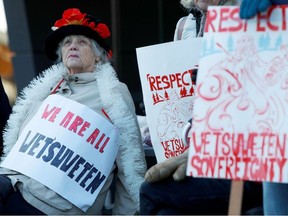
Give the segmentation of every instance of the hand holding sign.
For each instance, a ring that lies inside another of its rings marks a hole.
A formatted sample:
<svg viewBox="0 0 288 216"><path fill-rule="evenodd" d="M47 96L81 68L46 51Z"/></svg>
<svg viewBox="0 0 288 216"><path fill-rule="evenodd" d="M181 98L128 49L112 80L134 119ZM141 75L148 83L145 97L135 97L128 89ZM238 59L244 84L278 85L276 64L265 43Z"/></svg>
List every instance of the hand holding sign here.
<svg viewBox="0 0 288 216"><path fill-rule="evenodd" d="M186 172L188 156L188 150L182 154L176 157L173 157L168 159L161 163L159 163L155 165L148 170L145 175L145 180L149 182L157 182L167 178L172 175L175 181L179 181L184 179L186 176Z"/></svg>
<svg viewBox="0 0 288 216"><path fill-rule="evenodd" d="M242 0L240 11L240 17L244 19L246 19L250 18L254 16L258 13L260 12L264 12L268 7L272 5L272 4L271 0Z"/></svg>

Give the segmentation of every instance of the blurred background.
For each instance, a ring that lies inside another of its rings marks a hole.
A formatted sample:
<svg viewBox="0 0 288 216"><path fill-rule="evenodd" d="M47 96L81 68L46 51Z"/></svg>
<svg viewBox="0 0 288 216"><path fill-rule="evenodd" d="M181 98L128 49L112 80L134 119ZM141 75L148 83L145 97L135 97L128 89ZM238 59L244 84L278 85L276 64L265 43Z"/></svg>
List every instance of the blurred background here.
<svg viewBox="0 0 288 216"><path fill-rule="evenodd" d="M3 2L3 0L0 0L0 72L2 79L3 84L10 101L11 105L12 104L14 103L17 92L17 88L13 78L13 67L12 58L14 54L10 49L9 46L9 42L7 30L7 24L5 12Z"/></svg>
<svg viewBox="0 0 288 216"><path fill-rule="evenodd" d="M111 37L108 41L113 51L113 62L120 80L126 83L133 97L138 115L144 115L142 104L143 100L136 55L136 48L160 43L169 42L173 40L175 26L180 17L187 15L186 11L182 8L178 0L73 0L0 0L0 73L11 104L13 105L16 95L28 84L30 80L54 63L46 58L43 49L43 44L46 37L51 32L51 28L56 20L62 18L62 12L68 8L77 7L83 12L90 14L102 19L107 24L111 31Z"/></svg>

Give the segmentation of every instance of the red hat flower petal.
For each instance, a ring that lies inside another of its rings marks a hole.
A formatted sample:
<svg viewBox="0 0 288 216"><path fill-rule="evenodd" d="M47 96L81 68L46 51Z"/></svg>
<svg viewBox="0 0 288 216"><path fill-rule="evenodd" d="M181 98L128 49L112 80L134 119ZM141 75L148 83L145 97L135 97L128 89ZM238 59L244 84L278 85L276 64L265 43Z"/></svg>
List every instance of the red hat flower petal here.
<svg viewBox="0 0 288 216"><path fill-rule="evenodd" d="M57 20L54 25L54 29L60 28L60 27L68 25L78 25L87 26L98 33L100 37L104 39L110 36L110 32L108 27L103 23L96 24L93 21L89 22L89 18L86 18L87 13L81 13L81 11L79 9L75 8L70 8L72 9L68 9L63 12L62 19Z"/></svg>
<svg viewBox="0 0 288 216"><path fill-rule="evenodd" d="M104 39L110 36L110 32L108 28L105 24L101 23L99 23L95 29L102 38Z"/></svg>
<svg viewBox="0 0 288 216"><path fill-rule="evenodd" d="M80 16L78 15L85 17L86 14L82 14L79 9L75 8L71 8L66 10L63 12L62 18L65 19L75 16Z"/></svg>
<svg viewBox="0 0 288 216"><path fill-rule="evenodd" d="M86 14L85 13L81 13L79 9L73 8L71 9L69 9L65 10L62 16L62 19L56 21L54 25L54 26L59 28L66 25L84 25L88 22L87 21L85 18Z"/></svg>

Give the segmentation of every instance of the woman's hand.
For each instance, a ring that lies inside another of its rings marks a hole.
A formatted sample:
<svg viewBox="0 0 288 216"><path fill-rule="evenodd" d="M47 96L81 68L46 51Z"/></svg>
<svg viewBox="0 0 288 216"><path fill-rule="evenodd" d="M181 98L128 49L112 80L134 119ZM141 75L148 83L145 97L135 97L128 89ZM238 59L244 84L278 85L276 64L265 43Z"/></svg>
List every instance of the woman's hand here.
<svg viewBox="0 0 288 216"><path fill-rule="evenodd" d="M170 158L160 163L153 166L146 172L145 176L145 180L149 182L156 182L164 179L170 176L173 176L174 181L179 181L184 179L186 176L186 172L188 156L189 150L186 150L183 154L179 155L180 156Z"/></svg>

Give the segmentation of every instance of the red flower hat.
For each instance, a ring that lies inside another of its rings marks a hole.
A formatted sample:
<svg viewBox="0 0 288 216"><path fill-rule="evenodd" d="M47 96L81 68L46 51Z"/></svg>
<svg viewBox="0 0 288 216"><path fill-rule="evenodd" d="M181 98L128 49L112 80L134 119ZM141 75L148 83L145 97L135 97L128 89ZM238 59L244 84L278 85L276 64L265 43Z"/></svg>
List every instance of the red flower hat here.
<svg viewBox="0 0 288 216"><path fill-rule="evenodd" d="M110 57L112 56L112 52L110 48L107 44L104 39L110 37L110 33L109 29L106 24L103 23L98 19L92 16L85 13L81 13L79 9L75 8L71 8L64 11L61 19L57 20L52 28L53 32L46 38L44 46L45 52L48 58L54 61L58 57L56 53L59 44L66 36L71 35L83 35L92 39L93 39L101 46L106 50Z"/></svg>

